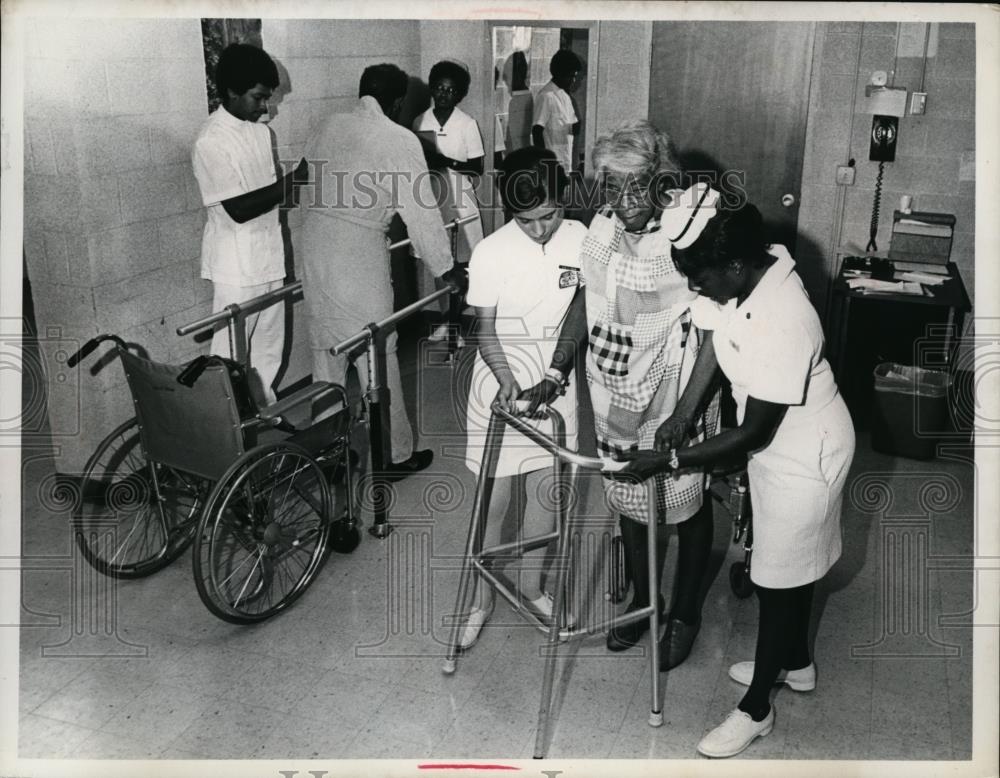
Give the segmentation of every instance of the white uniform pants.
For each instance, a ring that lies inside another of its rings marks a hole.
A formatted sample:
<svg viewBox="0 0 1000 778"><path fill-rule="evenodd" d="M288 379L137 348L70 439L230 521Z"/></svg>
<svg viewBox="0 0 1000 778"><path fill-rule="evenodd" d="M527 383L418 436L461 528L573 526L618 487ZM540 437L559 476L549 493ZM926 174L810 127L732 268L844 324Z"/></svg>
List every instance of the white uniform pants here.
<svg viewBox="0 0 1000 778"><path fill-rule="evenodd" d="M247 345L252 367L261 381L265 404L273 404L276 400L273 385L281 365L284 342L284 304L278 303L246 318ZM239 304L283 286L282 279L252 286L235 286L214 282L213 312L217 312L234 303ZM214 333L210 352L219 356L235 358L235 354L231 354L228 328L224 327Z"/></svg>

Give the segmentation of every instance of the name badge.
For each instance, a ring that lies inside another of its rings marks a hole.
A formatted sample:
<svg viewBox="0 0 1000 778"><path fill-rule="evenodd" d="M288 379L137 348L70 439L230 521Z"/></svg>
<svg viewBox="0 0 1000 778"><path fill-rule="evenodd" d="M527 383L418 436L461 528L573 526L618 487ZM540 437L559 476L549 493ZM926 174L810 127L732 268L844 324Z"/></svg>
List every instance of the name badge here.
<svg viewBox="0 0 1000 778"><path fill-rule="evenodd" d="M568 268L565 266L560 266L560 268L564 268L559 277L559 289L578 286L582 286L582 275L578 268Z"/></svg>

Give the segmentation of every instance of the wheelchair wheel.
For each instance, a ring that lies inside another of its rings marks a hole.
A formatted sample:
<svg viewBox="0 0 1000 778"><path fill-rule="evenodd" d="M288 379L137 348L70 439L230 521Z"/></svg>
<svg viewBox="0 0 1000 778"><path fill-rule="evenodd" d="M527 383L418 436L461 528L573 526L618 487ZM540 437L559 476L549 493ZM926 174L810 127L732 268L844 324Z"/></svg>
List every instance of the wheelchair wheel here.
<svg viewBox="0 0 1000 778"><path fill-rule="evenodd" d="M755 590L755 586L751 580L747 565L743 562L736 562L731 565L729 573L729 577L732 590L737 597L741 599L745 599L752 595Z"/></svg>
<svg viewBox="0 0 1000 778"><path fill-rule="evenodd" d="M200 597L213 614L226 621L243 624L262 621L285 609L306 590L326 559L330 533L331 498L321 467L300 447L283 442L264 444L242 455L221 478L209 495L196 535L193 559L195 580Z"/></svg>
<svg viewBox="0 0 1000 778"><path fill-rule="evenodd" d="M205 484L199 479L165 466L148 462L142 449L136 420L132 419L120 426L104 439L86 464L74 513L75 540L88 563L103 574L118 578L137 578L147 576L167 566L182 554L192 541L205 491Z"/></svg>

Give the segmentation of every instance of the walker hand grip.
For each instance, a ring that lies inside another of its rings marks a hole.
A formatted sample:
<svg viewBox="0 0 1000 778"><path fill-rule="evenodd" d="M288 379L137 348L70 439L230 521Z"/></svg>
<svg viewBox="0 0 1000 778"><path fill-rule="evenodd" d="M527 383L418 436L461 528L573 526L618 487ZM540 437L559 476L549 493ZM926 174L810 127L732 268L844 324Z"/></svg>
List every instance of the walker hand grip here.
<svg viewBox="0 0 1000 778"><path fill-rule="evenodd" d="M86 342L81 348L67 359L67 366L71 368L75 367L79 362L93 352L102 340L100 337L95 337Z"/></svg>

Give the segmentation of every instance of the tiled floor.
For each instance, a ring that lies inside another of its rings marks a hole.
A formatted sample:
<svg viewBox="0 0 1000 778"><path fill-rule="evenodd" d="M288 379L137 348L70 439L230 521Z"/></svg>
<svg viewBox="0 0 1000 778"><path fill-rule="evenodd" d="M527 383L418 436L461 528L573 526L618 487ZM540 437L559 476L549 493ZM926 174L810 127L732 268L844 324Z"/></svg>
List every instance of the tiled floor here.
<svg viewBox="0 0 1000 778"><path fill-rule="evenodd" d="M398 484L391 538L381 541L366 535L353 556L333 555L311 589L292 609L267 623L245 628L218 621L199 602L187 556L151 578L107 584L73 555L67 515L51 503L51 458L29 459L24 468L24 507L19 749L21 756L125 759L477 757L531 758L542 677L542 638L501 603L479 641L448 677L441 670L474 485L462 462L461 418L452 401L468 378L468 349L456 368L440 365L440 348L408 353L411 408L423 442L437 449L434 469ZM969 759L971 751L971 628L967 617L973 598L971 559L973 542L973 467L964 448L928 464L874 454L862 433L845 501L843 558L819 587L814 609L819 686L811 695L777 690L775 731L742 754L745 759ZM691 760L700 737L734 707L743 692L725 673L730 662L753 657L756 599L739 600L729 590L728 568L743 552L731 543L728 513L717 506L713 566L701 633L689 661L662 678L665 726L650 728L647 662L640 647L620 656L607 653L601 635L564 647L554 697L549 757ZM594 483L585 483L584 508L594 519L589 531L598 540L609 530ZM591 580L591 617L608 608L597 573ZM95 592L112 604L110 610L98 607Z"/></svg>

